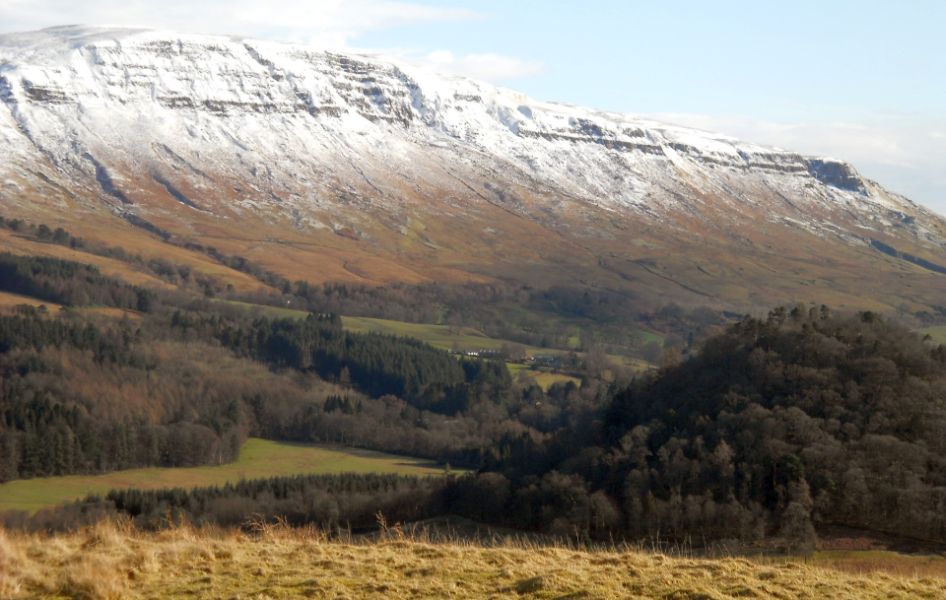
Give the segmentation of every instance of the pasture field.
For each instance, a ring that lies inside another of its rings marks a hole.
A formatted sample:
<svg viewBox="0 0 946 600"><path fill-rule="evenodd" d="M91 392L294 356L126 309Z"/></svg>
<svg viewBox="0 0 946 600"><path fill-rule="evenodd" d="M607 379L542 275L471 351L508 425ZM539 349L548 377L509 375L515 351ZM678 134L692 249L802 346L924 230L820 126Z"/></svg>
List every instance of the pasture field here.
<svg viewBox="0 0 946 600"><path fill-rule="evenodd" d="M355 333L376 333L418 339L436 348L449 351L498 350L505 345L514 343L507 340L492 338L472 327L454 327L443 325L415 323L370 317L342 316L342 324L345 330ZM239 301L227 300L227 304L243 307L251 311L258 311L263 315L274 318L304 318L310 313L301 310L248 303ZM563 350L524 346L528 354L563 354Z"/></svg>
<svg viewBox="0 0 946 600"><path fill-rule="evenodd" d="M946 344L946 326L939 326L937 327L931 327L918 330L921 335L930 335L933 341L940 344Z"/></svg>
<svg viewBox="0 0 946 600"><path fill-rule="evenodd" d="M45 306L47 311L51 315L56 315L63 307L57 303L46 301L36 298L3 291L0 291L0 314L12 313L15 307L22 305L37 307ZM141 318L141 314L134 311L124 309L102 306L85 306L73 309L80 313L100 315L119 319L125 317L136 320Z"/></svg>
<svg viewBox="0 0 946 600"><path fill-rule="evenodd" d="M439 349L464 351L481 350L499 350L505 344L513 343L506 340L489 337L477 329L469 327L454 327L442 325L412 323L378 318L342 316L343 325L347 330L358 333L374 332L419 339ZM525 346L527 353L532 354L544 353L549 354L563 352L530 346Z"/></svg>
<svg viewBox="0 0 946 600"><path fill-rule="evenodd" d="M330 540L313 530L261 525L254 533L184 527L152 533L138 531L124 523L104 522L81 531L50 536L0 530L0 582L0 597L7 598L385 598L586 598L591 599L652 598L687 600L712 600L756 598L861 600L878 599L943 599L946 579L926 574L854 573L819 567L794 558L760 560L732 557L713 559L672 556L628 548L590 549L509 541L484 546L462 540L435 542L394 529L386 531L376 540Z"/></svg>
<svg viewBox="0 0 946 600"><path fill-rule="evenodd" d="M279 307L267 305L250 303L236 300L219 300L219 302L238 307L243 308L251 312L258 312L260 315L271 318L286 318L305 319L310 313L307 311L294 309L286 307Z"/></svg>
<svg viewBox="0 0 946 600"><path fill-rule="evenodd" d="M517 363L507 363L506 364L511 375L515 377L520 373L524 373L532 377L540 387L547 391L553 385L557 383L565 383L571 380L575 385L580 386L581 380L573 376L561 373L530 369L528 365Z"/></svg>
<svg viewBox="0 0 946 600"><path fill-rule="evenodd" d="M499 350L505 345L517 344L523 347L527 355L539 355L556 356L568 354L571 350L523 345L508 340L489 337L477 329L469 327L452 327L443 325L421 324L375 318L342 316L344 329L354 332L375 332L419 339L439 349L464 351L479 350ZM646 369L650 365L639 359L618 355L607 355L608 359L615 364L637 371ZM549 374L559 378L568 376L554 374ZM577 345L577 339L573 339L569 342Z"/></svg>
<svg viewBox="0 0 946 600"><path fill-rule="evenodd" d="M91 493L103 494L113 489L127 488L154 489L177 487L188 488L219 485L244 479L254 479L301 474L325 474L348 472L371 473L398 473L408 475L435 475L443 473L443 468L429 461L359 449L270 441L251 437L242 448L238 460L224 465L181 468L145 468L120 471L99 475L75 475L17 480L0 484L0 512L7 510L25 510L30 512L82 498Z"/></svg>
<svg viewBox="0 0 946 600"><path fill-rule="evenodd" d="M342 316L342 323L345 330L357 333L372 332L417 339L441 350L465 352L479 350L499 350L506 345L520 344L508 340L489 337L475 328L415 323L368 317ZM307 311L284 307L279 307L232 300L217 300L221 303L245 309L270 318L287 318L304 319L309 315ZM7 312L17 305L25 304L33 306L45 305L53 315L62 307L57 304L26 296L0 291L0 312ZM78 311L119 318L126 316L135 320L141 316L133 311L103 307L81 307ZM646 369L650 365L639 359L617 355L608 355L608 359L615 364L637 371ZM566 375L537 371L534 375L539 384L546 388L556 382L576 379ZM528 355L538 355L555 356L567 354L570 350L521 345ZM527 367L523 365L517 368L510 364L512 375ZM577 337L569 340L570 345L578 345ZM646 334L657 338L656 334ZM946 338L946 327L943 334Z"/></svg>
<svg viewBox="0 0 946 600"><path fill-rule="evenodd" d="M475 350L499 350L503 345L515 343L502 339L492 338L472 327L454 327L443 325L416 323L369 317L342 316L342 324L345 330L355 333L378 333L402 337L409 337L423 341L438 349L466 351ZM225 300L227 304L243 307L251 311L258 311L265 316L279 318L304 318L310 313L301 310L263 305L231 300ZM524 346L529 354L560 354L567 351L529 346Z"/></svg>

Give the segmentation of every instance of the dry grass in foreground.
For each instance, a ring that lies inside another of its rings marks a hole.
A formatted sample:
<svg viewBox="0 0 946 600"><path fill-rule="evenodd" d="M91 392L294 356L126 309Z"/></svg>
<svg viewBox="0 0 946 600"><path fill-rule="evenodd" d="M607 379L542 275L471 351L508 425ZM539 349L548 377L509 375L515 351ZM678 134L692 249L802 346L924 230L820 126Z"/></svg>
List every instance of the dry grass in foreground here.
<svg viewBox="0 0 946 600"><path fill-rule="evenodd" d="M158 533L143 533L121 524L104 523L75 534L44 536L20 534L0 530L0 598L410 598L649 598L703 600L730 598L825 598L848 599L881 598L946 598L946 585L942 579L899 577L884 574L854 575L790 562L774 563L731 558L716 560L678 558L633 551L582 551L566 548L509 546L488 548L458 543L436 544L390 536L385 541L358 543L329 542L314 531L265 526L255 535L183 527Z"/></svg>

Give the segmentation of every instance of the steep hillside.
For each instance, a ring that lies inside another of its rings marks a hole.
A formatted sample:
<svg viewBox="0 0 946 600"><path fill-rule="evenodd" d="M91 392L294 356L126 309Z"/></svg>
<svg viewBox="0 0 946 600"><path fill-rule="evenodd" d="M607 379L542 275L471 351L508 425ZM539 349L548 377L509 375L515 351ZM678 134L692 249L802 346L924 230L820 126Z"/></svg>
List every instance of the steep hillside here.
<svg viewBox="0 0 946 600"><path fill-rule="evenodd" d="M634 292L639 302L657 304L667 300L748 308L795 300L825 302L837 307L934 309L946 291L946 224L940 217L860 176L851 165L627 116L537 101L516 92L368 56L341 55L303 47L242 39L132 30L67 27L0 37L0 142L6 158L0 168L0 204L8 215L68 227L83 236L159 255L172 243L198 242L251 260L290 279L371 283L513 279L535 285L577 285ZM207 256L175 247L176 260L200 268Z"/></svg>

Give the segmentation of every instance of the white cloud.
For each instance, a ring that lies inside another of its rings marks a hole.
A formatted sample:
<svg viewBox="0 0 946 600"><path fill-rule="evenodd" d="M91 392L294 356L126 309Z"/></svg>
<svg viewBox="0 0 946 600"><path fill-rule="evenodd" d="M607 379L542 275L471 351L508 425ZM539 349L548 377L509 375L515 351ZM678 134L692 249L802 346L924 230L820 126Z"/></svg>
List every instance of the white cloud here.
<svg viewBox="0 0 946 600"><path fill-rule="evenodd" d="M406 25L482 19L487 17L474 11L420 1L394 0L229 0L193 1L113 0L0 0L0 32L26 31L67 24L126 26L199 33L231 34L310 44L325 48L394 56L438 70L496 82L538 74L544 70L542 63L491 53L455 55L447 50L368 49L358 45L358 38L370 32Z"/></svg>
<svg viewBox="0 0 946 600"><path fill-rule="evenodd" d="M471 77L477 79L496 82L513 79L538 75L545 71L545 66L542 62L525 60L493 53L469 54L458 56L447 50L437 50L420 57L407 57L413 60L427 65L436 70Z"/></svg>
<svg viewBox="0 0 946 600"><path fill-rule="evenodd" d="M899 115L865 115L845 121L780 122L732 116L715 116L692 114L652 114L661 121L718 132L752 142L776 146L809 154L830 156L851 163L864 175L891 189L946 215L946 136L942 135L946 125L943 120Z"/></svg>
<svg viewBox="0 0 946 600"><path fill-rule="evenodd" d="M395 0L269 0L264 3L257 0L201 1L168 0L161 2L150 0L86 0L78 3L73 0L0 0L0 31L24 31L65 24L111 25L132 26L202 33L234 34L283 40L313 42L336 47L346 47L362 33L409 24L476 19L480 16L471 10Z"/></svg>

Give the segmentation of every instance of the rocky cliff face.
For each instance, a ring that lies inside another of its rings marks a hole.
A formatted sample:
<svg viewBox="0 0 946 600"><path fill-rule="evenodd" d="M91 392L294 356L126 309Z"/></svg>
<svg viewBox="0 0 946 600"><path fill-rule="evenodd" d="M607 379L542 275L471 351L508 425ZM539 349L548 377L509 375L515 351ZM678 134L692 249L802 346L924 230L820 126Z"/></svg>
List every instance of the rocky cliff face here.
<svg viewBox="0 0 946 600"><path fill-rule="evenodd" d="M660 264L682 295L702 286L684 282L699 276L695 251L726 267L750 254L794 257L803 264L817 258L799 250L799 244L879 260L874 241L946 264L946 228L939 217L859 176L850 165L633 117L537 101L516 92L370 57L340 55L301 47L233 38L108 29L58 28L35 33L0 36L0 140L6 155L0 167L0 200L13 211L101 211L154 223L183 236L229 231L251 222L269 237L287 230L304 237L331 233L362 245L350 250L360 256L394 257L420 278L437 278L440 270L506 276L517 260L549 272L562 263L604 270L601 285L641 284L641 264ZM563 238L546 248L535 236ZM374 281L372 274L354 269L357 278ZM884 265L900 269L887 253Z"/></svg>

